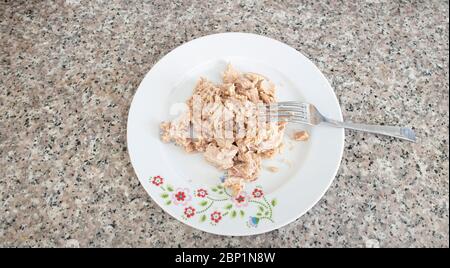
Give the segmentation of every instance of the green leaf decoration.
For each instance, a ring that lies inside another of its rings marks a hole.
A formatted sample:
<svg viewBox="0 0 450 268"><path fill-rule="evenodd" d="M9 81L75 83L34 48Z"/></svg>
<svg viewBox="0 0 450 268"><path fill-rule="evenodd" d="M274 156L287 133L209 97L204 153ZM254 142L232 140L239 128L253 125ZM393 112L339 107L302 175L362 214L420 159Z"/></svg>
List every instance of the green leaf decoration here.
<svg viewBox="0 0 450 268"><path fill-rule="evenodd" d="M240 216L243 217L244 217L245 213L243 210L240 210Z"/></svg>
<svg viewBox="0 0 450 268"><path fill-rule="evenodd" d="M258 206L259 211L264 211L264 208L262 206Z"/></svg>
<svg viewBox="0 0 450 268"><path fill-rule="evenodd" d="M255 214L257 215L255 216L261 216L263 215L259 212Z"/></svg>
<svg viewBox="0 0 450 268"><path fill-rule="evenodd" d="M271 202L271 204L273 207L277 205L277 203L278 203L276 199L273 199Z"/></svg>
<svg viewBox="0 0 450 268"><path fill-rule="evenodd" d="M168 185L167 188L168 191L171 192L174 190L172 186Z"/></svg>
<svg viewBox="0 0 450 268"><path fill-rule="evenodd" d="M170 196L166 193L162 193L161 196L163 198L167 198Z"/></svg>
<svg viewBox="0 0 450 268"><path fill-rule="evenodd" d="M204 201L206 200L202 201L198 204L201 206L206 206L208 203L208 201Z"/></svg>
<svg viewBox="0 0 450 268"><path fill-rule="evenodd" d="M223 194L223 191L219 191L218 194Z"/></svg>
<svg viewBox="0 0 450 268"><path fill-rule="evenodd" d="M217 189L215 188L210 189L214 192L217 192Z"/></svg>
<svg viewBox="0 0 450 268"><path fill-rule="evenodd" d="M164 204L169 205L172 203L169 199L167 202L166 200L166 203Z"/></svg>
<svg viewBox="0 0 450 268"><path fill-rule="evenodd" d="M234 210L232 210L231 213L231 217L234 218L237 216L237 212Z"/></svg>
<svg viewBox="0 0 450 268"><path fill-rule="evenodd" d="M225 209L229 210L230 209L234 206L231 204L229 204L225 206Z"/></svg>
<svg viewBox="0 0 450 268"><path fill-rule="evenodd" d="M270 215L269 214L269 212L267 211L263 214L266 216Z"/></svg>
<svg viewBox="0 0 450 268"><path fill-rule="evenodd" d="M206 219L207 218L206 215L202 215L200 218L200 222L204 222Z"/></svg>
<svg viewBox="0 0 450 268"><path fill-rule="evenodd" d="M219 189L223 189L223 187L224 186L220 185L215 186Z"/></svg>

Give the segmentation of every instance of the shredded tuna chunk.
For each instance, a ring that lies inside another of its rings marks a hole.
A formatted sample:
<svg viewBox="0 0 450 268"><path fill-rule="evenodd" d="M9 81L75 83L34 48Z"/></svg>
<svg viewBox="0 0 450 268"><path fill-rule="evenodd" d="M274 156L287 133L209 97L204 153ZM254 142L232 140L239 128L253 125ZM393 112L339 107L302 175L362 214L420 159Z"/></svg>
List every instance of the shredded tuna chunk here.
<svg viewBox="0 0 450 268"><path fill-rule="evenodd" d="M271 172L275 172L274 173L279 171L279 168L274 166L270 166L266 168L268 169L267 170Z"/></svg>
<svg viewBox="0 0 450 268"><path fill-rule="evenodd" d="M309 135L308 132L304 131L298 131L293 134L293 139L297 141L305 141L309 139Z"/></svg>
<svg viewBox="0 0 450 268"><path fill-rule="evenodd" d="M238 151L237 147L232 145L229 148L219 147L212 143L207 146L205 151L204 154L205 159L216 166L217 168L222 169L228 169L234 166L233 158L235 157Z"/></svg>
<svg viewBox="0 0 450 268"><path fill-rule="evenodd" d="M285 127L285 123L279 122L267 122L258 120L258 106L275 102L275 86L263 76L252 73L240 73L229 65L223 75L223 82L220 86L213 83L204 78L200 78L193 91L193 96L188 99L186 103L188 107L187 111L177 118L169 122L163 122L160 126L162 142L172 142L181 147L188 152L203 152L205 159L219 169L226 171L227 177L223 185L230 189L236 196L243 188L246 182L257 180L260 171L262 159L273 157L281 149Z"/></svg>

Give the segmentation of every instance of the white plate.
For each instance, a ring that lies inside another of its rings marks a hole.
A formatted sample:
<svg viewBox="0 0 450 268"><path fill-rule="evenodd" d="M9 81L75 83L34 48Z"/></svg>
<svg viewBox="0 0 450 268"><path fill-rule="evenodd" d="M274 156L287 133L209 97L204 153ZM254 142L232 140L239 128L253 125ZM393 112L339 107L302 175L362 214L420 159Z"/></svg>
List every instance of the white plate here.
<svg viewBox="0 0 450 268"><path fill-rule="evenodd" d="M263 166L274 165L280 168L279 172L273 173L263 170L259 180L247 186L246 191L239 200L232 199L220 186L222 173L208 164L200 154L188 154L172 144L163 144L159 138L159 123L169 118L171 104L184 101L191 95L195 83L201 75L218 83L227 63L231 63L239 71L260 73L274 82L277 87L277 100L297 100L312 103L326 116L342 121L341 111L336 96L327 80L314 64L299 52L283 43L266 37L243 33L222 33L196 39L180 46L163 57L147 74L136 92L129 111L127 140L131 162L142 185L155 202L176 219L195 228L208 232L223 235L252 235L270 231L281 227L297 219L317 203L330 185L339 167L344 145L344 130L335 128L321 127L290 126L309 130L311 138L306 142L289 142L289 138L284 138L288 144L284 152L273 160L263 162ZM290 167L286 162L292 162Z"/></svg>

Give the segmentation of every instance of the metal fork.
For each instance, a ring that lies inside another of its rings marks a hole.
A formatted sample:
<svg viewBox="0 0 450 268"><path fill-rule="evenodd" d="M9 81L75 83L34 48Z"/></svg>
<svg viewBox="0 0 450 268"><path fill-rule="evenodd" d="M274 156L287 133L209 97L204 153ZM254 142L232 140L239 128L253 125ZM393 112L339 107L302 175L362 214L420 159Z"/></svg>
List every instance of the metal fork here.
<svg viewBox="0 0 450 268"><path fill-rule="evenodd" d="M334 127L343 128L390 136L414 142L416 141L416 137L414 131L410 128L393 126L377 125L360 124L348 122L342 122L325 117L320 113L314 105L307 103L292 101L281 102L265 105L263 111L262 115L271 120L284 121L292 123L315 125L323 124Z"/></svg>

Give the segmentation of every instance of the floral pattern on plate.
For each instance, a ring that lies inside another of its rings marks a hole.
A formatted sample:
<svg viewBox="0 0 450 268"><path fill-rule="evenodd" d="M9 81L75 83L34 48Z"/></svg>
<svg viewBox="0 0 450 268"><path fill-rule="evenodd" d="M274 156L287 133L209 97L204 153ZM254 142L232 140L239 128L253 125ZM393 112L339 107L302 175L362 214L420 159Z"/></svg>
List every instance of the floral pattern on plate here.
<svg viewBox="0 0 450 268"><path fill-rule="evenodd" d="M220 184L214 186L209 188L204 187L193 190L186 188L176 188L166 183L164 178L160 176L155 176L150 178L151 186L159 188L161 192L160 196L166 206L180 206L183 208L181 218L186 221L197 220L203 223L208 222L212 225L217 225L221 223L226 216L232 219L240 219L248 228L256 228L261 222L265 221L274 222L273 217L273 209L277 204L277 199L268 200L261 186L257 186L248 193L243 190L238 196L233 196ZM221 180L223 183L223 176Z"/></svg>

